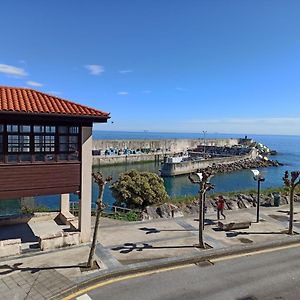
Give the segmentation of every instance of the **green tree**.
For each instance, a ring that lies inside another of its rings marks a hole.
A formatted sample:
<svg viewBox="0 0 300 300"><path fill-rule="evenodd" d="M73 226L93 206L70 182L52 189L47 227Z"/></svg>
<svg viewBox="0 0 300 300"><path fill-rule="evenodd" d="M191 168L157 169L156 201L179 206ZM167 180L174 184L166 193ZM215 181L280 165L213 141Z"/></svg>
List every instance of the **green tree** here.
<svg viewBox="0 0 300 300"><path fill-rule="evenodd" d="M143 209L147 206L161 203L169 201L170 199L166 191L163 183L163 179L158 176L157 174L148 172L139 172L135 170L130 171L125 173L120 174L119 179L113 183L111 187L112 193L116 200L115 205L121 205L125 204L129 208L134 208Z"/></svg>

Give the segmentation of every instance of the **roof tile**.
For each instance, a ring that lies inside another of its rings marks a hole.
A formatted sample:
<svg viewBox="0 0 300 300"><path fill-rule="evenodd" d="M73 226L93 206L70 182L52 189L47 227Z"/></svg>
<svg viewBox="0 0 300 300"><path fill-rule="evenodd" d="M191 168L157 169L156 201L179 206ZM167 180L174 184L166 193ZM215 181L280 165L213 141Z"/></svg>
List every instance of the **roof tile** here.
<svg viewBox="0 0 300 300"><path fill-rule="evenodd" d="M81 116L109 118L109 113L108 113L95 109L66 100L31 89L27 88L8 87L0 86L0 112L10 111L15 112L22 112L36 114L57 114L75 116Z"/></svg>

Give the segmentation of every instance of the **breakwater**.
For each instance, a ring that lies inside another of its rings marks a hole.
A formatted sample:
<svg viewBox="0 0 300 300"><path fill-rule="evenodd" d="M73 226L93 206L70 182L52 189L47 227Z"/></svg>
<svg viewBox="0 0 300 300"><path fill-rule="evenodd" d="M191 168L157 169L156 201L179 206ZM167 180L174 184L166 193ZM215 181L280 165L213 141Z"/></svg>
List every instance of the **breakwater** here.
<svg viewBox="0 0 300 300"><path fill-rule="evenodd" d="M99 155L93 155L93 166L96 167L114 165L133 164L133 163L154 162L156 161L159 162L163 160L164 155L171 155L174 153L168 152L164 153L160 152L153 154L142 154L120 155L111 155L107 156Z"/></svg>
<svg viewBox="0 0 300 300"><path fill-rule="evenodd" d="M240 138L228 138L224 139L178 139L138 140L99 140L97 139L93 140L93 166L100 166L141 162L150 161L161 161L165 155L170 156L180 153L186 152L189 149L197 148L200 145L204 146L231 147L243 143L248 140Z"/></svg>
<svg viewBox="0 0 300 300"><path fill-rule="evenodd" d="M249 160L252 161L256 160L258 156L257 149L252 149L249 154L243 155L238 155L227 157L217 157L199 160L192 160L182 161L177 163L171 162L166 162L162 165L161 172L161 176L165 177L181 175L186 174L197 171L199 169L212 168L216 168L221 165L224 166L228 165L232 167L233 166Z"/></svg>
<svg viewBox="0 0 300 300"><path fill-rule="evenodd" d="M225 146L233 146L238 144L245 139L238 138L222 139L197 139L175 139L143 140L96 140L98 139L93 140L93 150L104 150L112 148L117 149L132 149L136 150L141 149L149 149L152 151L177 152L183 152L191 148L195 148L199 145L216 146L222 147Z"/></svg>

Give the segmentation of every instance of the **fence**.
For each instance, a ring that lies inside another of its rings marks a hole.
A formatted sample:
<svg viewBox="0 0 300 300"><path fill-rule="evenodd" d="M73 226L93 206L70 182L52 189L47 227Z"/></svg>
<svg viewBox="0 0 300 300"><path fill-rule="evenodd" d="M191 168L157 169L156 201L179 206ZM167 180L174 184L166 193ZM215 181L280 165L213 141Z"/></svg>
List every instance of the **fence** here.
<svg viewBox="0 0 300 300"><path fill-rule="evenodd" d="M107 205L106 203L104 211L107 213L116 213L118 212L127 213L133 210L125 207L116 206L112 205ZM73 215L78 216L79 212L79 203L77 202L71 201L70 204L70 211ZM96 210L96 207L92 207L92 214L94 214Z"/></svg>

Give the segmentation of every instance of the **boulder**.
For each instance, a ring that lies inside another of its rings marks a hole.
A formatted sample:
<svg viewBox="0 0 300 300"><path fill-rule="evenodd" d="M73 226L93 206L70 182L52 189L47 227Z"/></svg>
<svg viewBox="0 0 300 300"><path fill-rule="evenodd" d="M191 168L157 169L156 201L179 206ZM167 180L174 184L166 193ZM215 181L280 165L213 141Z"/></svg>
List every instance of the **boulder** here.
<svg viewBox="0 0 300 300"><path fill-rule="evenodd" d="M157 213L157 207L147 206L146 208L146 212L149 217L150 221L152 219L156 219L160 217Z"/></svg>
<svg viewBox="0 0 300 300"><path fill-rule="evenodd" d="M160 205L157 209L157 212L159 216L163 218L167 218L171 217L171 209L169 205L165 203L165 204Z"/></svg>
<svg viewBox="0 0 300 300"><path fill-rule="evenodd" d="M239 209L237 202L234 200L225 200L225 201L227 205L229 210L235 210Z"/></svg>
<svg viewBox="0 0 300 300"><path fill-rule="evenodd" d="M238 200L237 203L238 207L241 209L246 208L246 207L242 200Z"/></svg>

